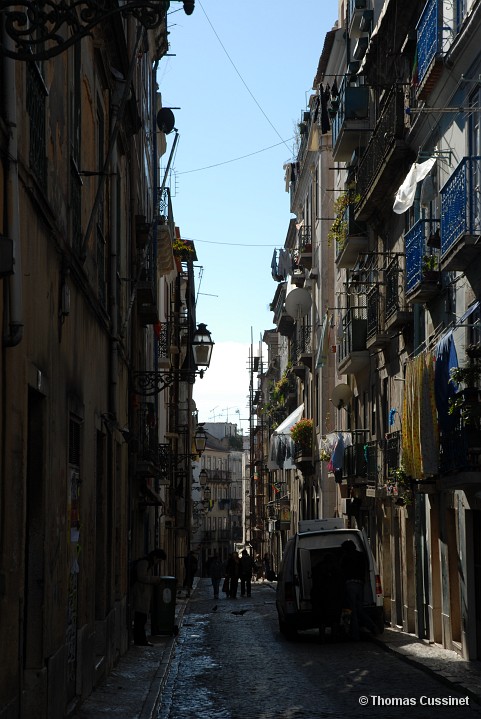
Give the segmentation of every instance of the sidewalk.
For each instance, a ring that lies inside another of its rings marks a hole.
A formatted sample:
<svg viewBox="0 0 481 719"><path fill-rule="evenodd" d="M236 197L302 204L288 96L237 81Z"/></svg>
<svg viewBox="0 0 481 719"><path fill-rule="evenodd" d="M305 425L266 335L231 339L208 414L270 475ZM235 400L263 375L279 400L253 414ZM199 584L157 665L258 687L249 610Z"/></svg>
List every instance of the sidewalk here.
<svg viewBox="0 0 481 719"><path fill-rule="evenodd" d="M72 715L70 719L97 719L101 717L121 719L154 719L158 711L162 693L175 647L175 636L157 636L150 639L155 646L149 647L131 646L108 677L103 681ZM397 655L402 659L435 676L481 705L481 661L465 661L456 652L447 650L437 645L420 640L415 636L387 627L383 634L372 638L374 642ZM176 601L176 625L181 626L188 599L182 591ZM276 590L276 582L266 582L264 584ZM196 577L194 591L199 581Z"/></svg>
<svg viewBox="0 0 481 719"><path fill-rule="evenodd" d="M445 649L439 645L429 643L418 638L414 635L404 633L393 628L386 628L383 634L376 637L374 641L384 646L387 650L395 653L401 658L435 676L449 686L468 696L474 701L481 704L481 661L466 661L455 652Z"/></svg>
<svg viewBox="0 0 481 719"><path fill-rule="evenodd" d="M157 714L161 696L175 648L175 636L155 636L148 639L153 643L153 647L143 647L131 645L125 655L120 658L115 668L94 690L90 696L70 715L71 719L98 719L102 717L120 719L153 719ZM184 591L179 591L176 598L175 619L177 626L181 626L188 599ZM194 590L199 580L195 579Z"/></svg>

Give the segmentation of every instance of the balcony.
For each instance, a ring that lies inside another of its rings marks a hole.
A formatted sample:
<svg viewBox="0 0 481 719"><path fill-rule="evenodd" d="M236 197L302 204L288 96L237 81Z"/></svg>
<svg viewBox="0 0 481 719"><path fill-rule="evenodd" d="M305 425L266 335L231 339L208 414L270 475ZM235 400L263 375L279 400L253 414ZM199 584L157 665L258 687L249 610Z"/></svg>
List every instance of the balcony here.
<svg viewBox="0 0 481 719"><path fill-rule="evenodd" d="M137 441L136 446L136 454L135 469L138 476L146 477L158 474L159 458L158 446L157 423L155 408L154 404L149 402L142 402L136 413L134 421L134 433Z"/></svg>
<svg viewBox="0 0 481 719"><path fill-rule="evenodd" d="M274 313L273 323L277 326L278 333L289 338L292 334L294 326L294 319L287 313L285 308L286 288L286 283L284 282L278 285L274 298L270 306L271 311Z"/></svg>
<svg viewBox="0 0 481 719"><path fill-rule="evenodd" d="M338 346L338 372L341 374L356 374L367 366L369 359L369 352L366 345L367 329L367 311L366 307L356 307L348 309L342 320L342 336Z"/></svg>
<svg viewBox="0 0 481 719"><path fill-rule="evenodd" d="M412 309L406 305L404 286L404 272L400 263L400 257L395 255L388 263L385 273L385 289L386 293L385 302L385 327L386 331L395 329L405 326L413 321L413 316Z"/></svg>
<svg viewBox="0 0 481 719"><path fill-rule="evenodd" d="M370 4L370 0L349 0L349 35L351 39L358 38L363 33L369 31L373 18L373 10L369 8Z"/></svg>
<svg viewBox="0 0 481 719"><path fill-rule="evenodd" d="M332 157L337 162L346 162L351 158L353 151L363 145L367 140L370 130L369 99L369 86L356 86L350 84L350 76L345 75L340 86L338 98L331 98L331 107L336 111L332 121Z"/></svg>
<svg viewBox="0 0 481 719"><path fill-rule="evenodd" d="M172 246L175 236L175 230L170 192L170 188L164 188L162 193L159 188L158 212L156 229L157 231L157 263L159 274L162 276L171 272L174 268L174 260Z"/></svg>
<svg viewBox="0 0 481 719"><path fill-rule="evenodd" d="M361 158L357 174L356 191L361 197L356 209L356 216L358 220L368 220L375 213L383 214L386 210L386 197L395 194L405 173L405 161L411 157L412 153L405 141L406 132L403 88L395 85L390 91L365 151Z"/></svg>
<svg viewBox="0 0 481 719"><path fill-rule="evenodd" d="M295 253L295 263L299 266L309 270L312 268L312 242L311 227L309 226L301 227L298 233L298 247Z"/></svg>
<svg viewBox="0 0 481 719"><path fill-rule="evenodd" d="M152 244L138 254L138 262L140 266L140 275L137 284L137 309L140 321L145 325L155 324L158 320L157 296L156 287L156 268L154 258L154 254Z"/></svg>
<svg viewBox="0 0 481 719"><path fill-rule="evenodd" d="M466 270L475 257L479 257L479 245L475 245L481 234L481 199L480 195L481 177L481 157L465 157L458 166L440 191L441 197L441 270Z"/></svg>
<svg viewBox="0 0 481 719"><path fill-rule="evenodd" d="M434 222L427 220L419 220L405 235L406 263L406 298L409 303L418 304L423 304L430 301L434 297L438 295L441 284L441 274L439 270L437 251L429 248L427 244L427 239L431 234Z"/></svg>
<svg viewBox="0 0 481 719"><path fill-rule="evenodd" d="M372 487L376 487L378 483L378 479L380 462L380 455L378 441L376 440L371 440L366 443L366 449L365 449L367 460L367 484Z"/></svg>
<svg viewBox="0 0 481 719"><path fill-rule="evenodd" d="M367 296L367 324L366 345L368 349L378 348L382 348L388 345L390 341L390 335L384 330L384 298L377 286L369 290Z"/></svg>
<svg viewBox="0 0 481 719"><path fill-rule="evenodd" d="M365 484L367 476L367 458L365 448L368 435L368 430L353 430L352 433L353 444L345 449L343 472L343 479L347 479L349 484Z"/></svg>
<svg viewBox="0 0 481 719"><path fill-rule="evenodd" d="M291 359L293 366L293 371L295 371L295 366L304 365L312 371L313 365L312 334L312 330L311 325L303 325L297 322L294 337L291 343Z"/></svg>
<svg viewBox="0 0 481 719"><path fill-rule="evenodd" d="M359 255L367 251L368 241L365 222L355 220L355 208L354 204L349 204L346 208L342 222L343 237L336 240L336 265L340 268L350 268L354 267Z"/></svg>
<svg viewBox="0 0 481 719"><path fill-rule="evenodd" d="M395 432L390 432L385 435L384 452L384 479L386 480L393 477L393 472L400 467L401 461L400 455L401 451L401 431L393 431Z"/></svg>
<svg viewBox="0 0 481 719"><path fill-rule="evenodd" d="M440 480L438 480L439 488L445 489L460 488L474 485L478 487L481 480L481 431L478 427L463 425L461 421L457 428L450 432L440 436Z"/></svg>
<svg viewBox="0 0 481 719"><path fill-rule="evenodd" d="M426 100L435 87L439 80L443 69L443 53L442 49L443 37L443 3L438 0L428 0L425 6L417 26L417 43L418 77L417 97L421 100Z"/></svg>

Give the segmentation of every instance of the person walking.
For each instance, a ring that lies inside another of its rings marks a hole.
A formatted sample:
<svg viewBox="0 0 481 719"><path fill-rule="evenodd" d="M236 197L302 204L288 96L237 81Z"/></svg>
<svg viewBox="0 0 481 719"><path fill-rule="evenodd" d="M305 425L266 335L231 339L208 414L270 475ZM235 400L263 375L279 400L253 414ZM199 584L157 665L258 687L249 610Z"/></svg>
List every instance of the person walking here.
<svg viewBox="0 0 481 719"><path fill-rule="evenodd" d="M147 639L145 629L149 612L151 608L153 585L157 585L161 583L161 577L154 575L154 571L161 561L166 560L166 554L163 549L158 548L153 550L146 556L140 559L135 562L133 581L132 593L134 613L134 644L141 646L153 646Z"/></svg>
<svg viewBox="0 0 481 719"><path fill-rule="evenodd" d="M379 633L377 626L365 610L363 605L364 591L364 584L366 577L366 571L367 567L365 555L362 551L358 551L355 544L352 540L347 540L341 544L343 555L341 559L341 571L343 575L345 585L347 602L351 610L350 621L350 628L349 633L351 638L355 641L360 640L360 628L364 627L368 629L375 635Z"/></svg>
<svg viewBox="0 0 481 719"><path fill-rule="evenodd" d="M224 574L224 570L223 563L215 550L214 553L209 563L209 575L211 579L214 594L214 598L217 599L219 598L219 593L220 581Z"/></svg>
<svg viewBox="0 0 481 719"><path fill-rule="evenodd" d="M247 593L247 597L251 597L251 587L253 567L253 560L245 548L242 552L239 563L240 589L242 598Z"/></svg>
<svg viewBox="0 0 481 719"><path fill-rule="evenodd" d="M239 555L235 550L230 556L227 562L226 573L229 578L229 591L228 598L233 599L237 599L237 594L239 575L240 568L239 565Z"/></svg>
<svg viewBox="0 0 481 719"><path fill-rule="evenodd" d="M262 563L263 571L263 581L266 580L271 580L271 565L270 558L268 553L265 553L263 557Z"/></svg>
<svg viewBox="0 0 481 719"><path fill-rule="evenodd" d="M198 565L198 561L196 556L193 550L190 550L186 557L184 559L185 575L184 586L187 590L187 596L191 596L190 595L193 585L193 581Z"/></svg>

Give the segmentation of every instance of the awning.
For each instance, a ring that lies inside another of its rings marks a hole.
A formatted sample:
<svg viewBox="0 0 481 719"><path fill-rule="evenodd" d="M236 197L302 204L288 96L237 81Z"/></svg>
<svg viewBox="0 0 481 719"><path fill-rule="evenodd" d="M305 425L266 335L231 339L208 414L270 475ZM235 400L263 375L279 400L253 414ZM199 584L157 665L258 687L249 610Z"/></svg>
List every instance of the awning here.
<svg viewBox="0 0 481 719"><path fill-rule="evenodd" d="M281 423L270 437L269 454L267 465L269 470L284 469L290 469L295 468L294 459L294 444L290 435L291 428L302 418L304 410L304 404L302 404Z"/></svg>
<svg viewBox="0 0 481 719"><path fill-rule="evenodd" d="M286 418L277 428L274 432L275 435L280 435L285 434L290 435L290 430L294 424L296 424L302 417L304 410L304 403L303 403Z"/></svg>

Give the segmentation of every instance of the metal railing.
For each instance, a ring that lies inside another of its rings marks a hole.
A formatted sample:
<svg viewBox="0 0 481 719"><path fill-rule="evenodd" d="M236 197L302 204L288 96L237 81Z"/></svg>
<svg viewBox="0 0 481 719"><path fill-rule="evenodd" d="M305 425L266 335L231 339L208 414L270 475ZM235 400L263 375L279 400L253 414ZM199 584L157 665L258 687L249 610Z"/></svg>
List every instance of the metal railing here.
<svg viewBox="0 0 481 719"><path fill-rule="evenodd" d="M480 194L481 182L481 156L464 157L440 191L441 197L441 255L445 254L463 234L481 234L481 198Z"/></svg>
<svg viewBox="0 0 481 719"><path fill-rule="evenodd" d="M406 269L406 292L412 291L422 280L425 273L425 258L437 254L427 247L426 241L431 231L432 226L438 224L436 221L422 219L417 221L409 231L405 235Z"/></svg>
<svg viewBox="0 0 481 719"><path fill-rule="evenodd" d="M421 84L427 73L433 59L441 52L442 46L442 3L437 0L428 0L424 8L417 26L417 51L418 73L418 82Z"/></svg>
<svg viewBox="0 0 481 719"><path fill-rule="evenodd" d="M356 190L361 197L361 203L364 201L382 166L383 161L392 145L398 140L404 139L405 133L405 117L403 88L395 85L390 92L367 147L361 158L357 175Z"/></svg>
<svg viewBox="0 0 481 719"><path fill-rule="evenodd" d="M368 292L367 299L367 338L371 338L380 333L382 329L381 325L382 313L382 296L378 287L374 287Z"/></svg>
<svg viewBox="0 0 481 719"><path fill-rule="evenodd" d="M355 307L348 309L342 320L342 336L339 345L339 350L338 359L340 363L355 351L366 350L367 313L366 307Z"/></svg>
<svg viewBox="0 0 481 719"><path fill-rule="evenodd" d="M402 270L400 264L398 255L389 262L385 272L385 317L388 319L397 312L404 309L404 295Z"/></svg>
<svg viewBox="0 0 481 719"><path fill-rule="evenodd" d="M401 431L395 431L386 434L384 446L384 475L386 479L393 476L393 471L399 468L400 464L401 440Z"/></svg>

